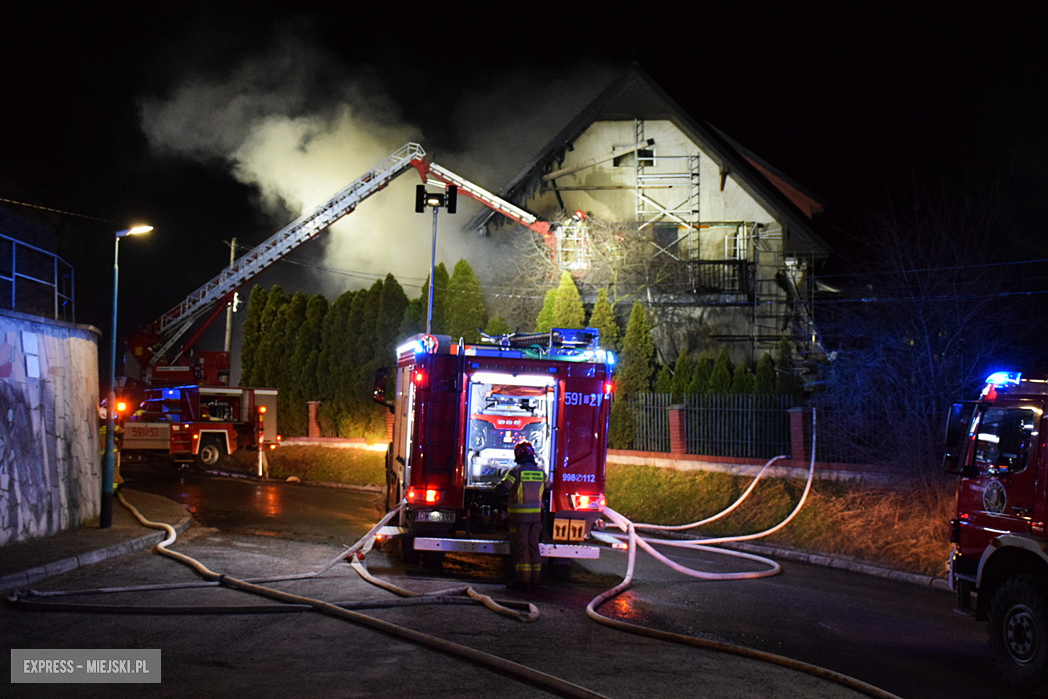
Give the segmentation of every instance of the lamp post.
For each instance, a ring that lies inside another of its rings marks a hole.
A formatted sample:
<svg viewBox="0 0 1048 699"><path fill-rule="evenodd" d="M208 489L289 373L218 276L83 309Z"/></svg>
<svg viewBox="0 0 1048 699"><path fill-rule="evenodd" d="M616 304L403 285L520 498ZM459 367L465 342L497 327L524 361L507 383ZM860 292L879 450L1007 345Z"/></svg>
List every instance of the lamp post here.
<svg viewBox="0 0 1048 699"><path fill-rule="evenodd" d="M142 225L119 231L115 235L113 275L113 289L109 367L109 389L106 406L106 426L105 449L103 457L100 518L100 528L109 528L112 523L114 468L115 458L115 415L116 397L115 392L116 370L116 348L118 343L117 326L119 250L120 239L125 236L150 232L154 227Z"/></svg>
<svg viewBox="0 0 1048 699"><path fill-rule="evenodd" d="M416 213L423 213L426 206L431 206L433 210L433 223L431 261L431 268L429 278L428 303L426 326L426 334L432 334L432 325L434 301L434 281L436 246L439 208L443 206L447 209L447 213L452 214L456 213L457 207L457 196L458 186L449 184L445 193L429 193L423 183L416 187Z"/></svg>

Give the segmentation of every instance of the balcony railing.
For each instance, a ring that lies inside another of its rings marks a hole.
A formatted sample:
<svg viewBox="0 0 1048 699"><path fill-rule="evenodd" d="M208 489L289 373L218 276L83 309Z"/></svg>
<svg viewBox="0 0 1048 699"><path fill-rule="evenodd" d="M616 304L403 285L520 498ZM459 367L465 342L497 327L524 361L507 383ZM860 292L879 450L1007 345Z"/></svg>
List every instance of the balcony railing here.
<svg viewBox="0 0 1048 699"><path fill-rule="evenodd" d="M675 263L660 285L664 289L669 293L707 295L730 295L752 300L753 294L753 265L745 261L703 261L682 261Z"/></svg>

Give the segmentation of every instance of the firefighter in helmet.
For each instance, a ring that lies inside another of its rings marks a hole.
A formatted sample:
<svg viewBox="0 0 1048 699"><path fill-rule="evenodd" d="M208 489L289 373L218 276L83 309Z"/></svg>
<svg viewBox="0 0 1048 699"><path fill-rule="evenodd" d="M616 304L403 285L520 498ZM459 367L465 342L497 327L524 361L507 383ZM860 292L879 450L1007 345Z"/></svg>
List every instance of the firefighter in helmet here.
<svg viewBox="0 0 1048 699"><path fill-rule="evenodd" d="M508 496L507 512L508 516L511 554L515 568L515 579L508 587L517 590L526 590L538 584L541 571L541 562L539 545L542 527L542 511L545 492L548 482L545 472L537 465L535 450L530 442L522 441L514 448L515 467L508 471L499 484L499 490Z"/></svg>

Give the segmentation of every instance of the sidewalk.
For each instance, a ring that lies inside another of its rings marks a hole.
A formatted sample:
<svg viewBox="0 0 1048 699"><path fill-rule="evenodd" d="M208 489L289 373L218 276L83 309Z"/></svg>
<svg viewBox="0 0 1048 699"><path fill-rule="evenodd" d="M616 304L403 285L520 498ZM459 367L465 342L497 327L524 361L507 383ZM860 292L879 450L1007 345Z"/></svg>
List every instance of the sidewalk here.
<svg viewBox="0 0 1048 699"><path fill-rule="evenodd" d="M165 531L145 527L118 501L114 501L112 526L105 529L98 528L97 521L53 535L7 546L0 548L0 592L28 586L37 581L111 558L149 549L166 538ZM120 490L124 496L146 519L172 525L179 534L189 528L193 519L180 505L163 497L129 489Z"/></svg>

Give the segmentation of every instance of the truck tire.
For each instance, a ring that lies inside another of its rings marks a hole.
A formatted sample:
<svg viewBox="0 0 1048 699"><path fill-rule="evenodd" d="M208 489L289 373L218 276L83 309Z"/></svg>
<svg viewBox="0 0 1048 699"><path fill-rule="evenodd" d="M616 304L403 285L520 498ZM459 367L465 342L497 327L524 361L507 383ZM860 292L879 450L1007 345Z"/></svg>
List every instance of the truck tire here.
<svg viewBox="0 0 1048 699"><path fill-rule="evenodd" d="M197 453L194 457L194 462L197 468L201 470L214 467L220 464L226 456L225 446L220 438L213 436L203 437Z"/></svg>
<svg viewBox="0 0 1048 699"><path fill-rule="evenodd" d="M989 614L989 643L999 671L1010 684L1027 692L1042 694L1048 692L1048 587L1038 577L1027 575L1013 578L1002 584L990 603Z"/></svg>

